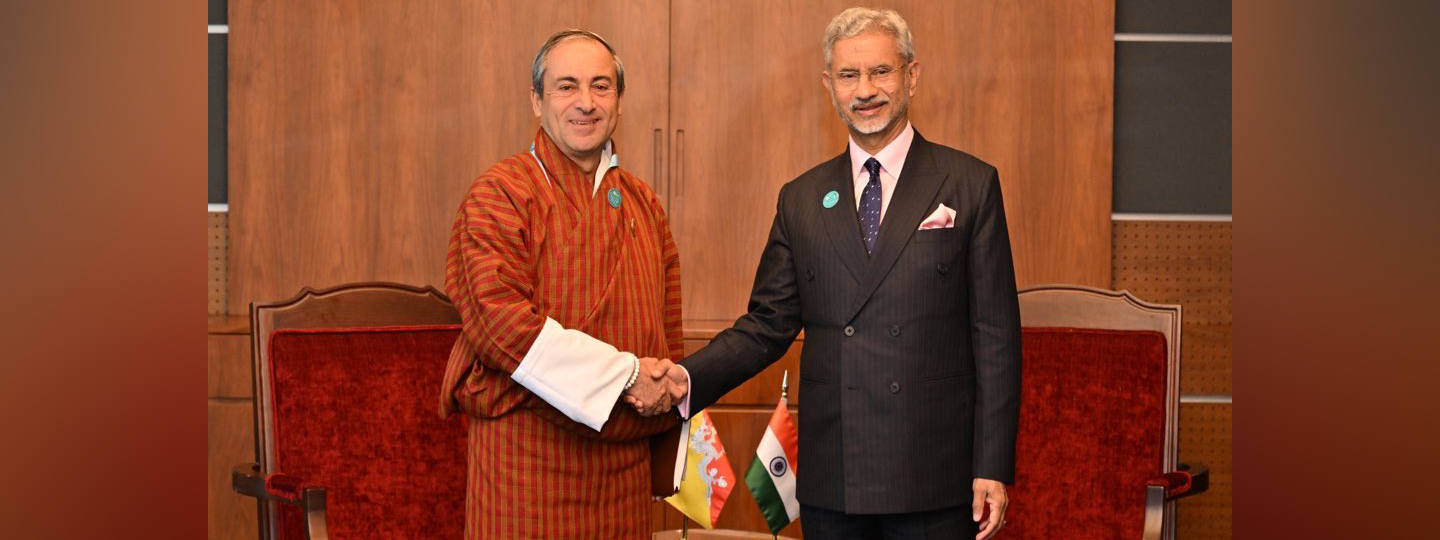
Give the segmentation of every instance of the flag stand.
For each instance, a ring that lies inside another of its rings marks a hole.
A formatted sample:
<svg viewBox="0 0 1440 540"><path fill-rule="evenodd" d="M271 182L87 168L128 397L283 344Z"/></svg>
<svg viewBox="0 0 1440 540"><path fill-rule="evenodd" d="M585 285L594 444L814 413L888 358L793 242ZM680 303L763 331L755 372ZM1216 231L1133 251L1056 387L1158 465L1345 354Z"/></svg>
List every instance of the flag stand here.
<svg viewBox="0 0 1440 540"><path fill-rule="evenodd" d="M688 540L688 524L689 518L685 516L683 520L682 518L681 540Z"/></svg>
<svg viewBox="0 0 1440 540"><path fill-rule="evenodd" d="M782 380L782 390L781 401L788 404L788 370L785 370ZM778 540L778 532L772 530L772 540Z"/></svg>

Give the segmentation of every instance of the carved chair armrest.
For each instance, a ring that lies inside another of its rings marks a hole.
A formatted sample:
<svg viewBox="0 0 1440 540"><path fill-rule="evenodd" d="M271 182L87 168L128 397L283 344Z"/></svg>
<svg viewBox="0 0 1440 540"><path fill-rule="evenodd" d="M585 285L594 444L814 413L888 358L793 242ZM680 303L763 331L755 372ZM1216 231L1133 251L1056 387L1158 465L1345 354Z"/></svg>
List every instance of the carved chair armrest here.
<svg viewBox="0 0 1440 540"><path fill-rule="evenodd" d="M1146 493L1145 519L1142 539L1147 540L1160 540L1164 527L1164 507L1166 502L1204 492L1208 489L1209 470L1207 466L1200 464L1192 466L1180 463L1175 471L1155 476L1148 480L1145 487Z"/></svg>
<svg viewBox="0 0 1440 540"><path fill-rule="evenodd" d="M257 463L251 463L232 467L232 489L237 492L264 501L273 501L298 506L304 511L307 528L306 532L308 540L328 540L326 520L325 489L307 482L301 478L281 473L261 474Z"/></svg>
<svg viewBox="0 0 1440 540"><path fill-rule="evenodd" d="M1209 470L1205 464L1197 464L1193 466L1181 463L1175 471L1156 476L1147 481L1147 486L1157 486L1164 489L1164 501L1170 501L1208 491Z"/></svg>

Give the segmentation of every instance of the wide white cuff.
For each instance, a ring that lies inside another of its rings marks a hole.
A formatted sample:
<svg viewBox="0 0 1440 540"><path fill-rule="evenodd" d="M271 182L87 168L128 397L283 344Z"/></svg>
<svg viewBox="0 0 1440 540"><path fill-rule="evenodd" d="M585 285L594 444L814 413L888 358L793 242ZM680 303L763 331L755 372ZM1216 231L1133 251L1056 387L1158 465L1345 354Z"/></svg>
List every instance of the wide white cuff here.
<svg viewBox="0 0 1440 540"><path fill-rule="evenodd" d="M542 330L512 375L514 380L549 403L570 418L597 431L601 431L631 374L636 358L633 354L620 351L611 345L577 330L566 329L556 321L547 317Z"/></svg>

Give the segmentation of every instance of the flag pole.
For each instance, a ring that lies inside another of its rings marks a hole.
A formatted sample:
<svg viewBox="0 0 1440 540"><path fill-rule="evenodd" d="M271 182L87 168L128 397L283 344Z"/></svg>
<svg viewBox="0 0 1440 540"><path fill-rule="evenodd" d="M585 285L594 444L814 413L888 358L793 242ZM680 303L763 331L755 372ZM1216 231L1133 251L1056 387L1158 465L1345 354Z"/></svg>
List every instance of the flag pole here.
<svg viewBox="0 0 1440 540"><path fill-rule="evenodd" d="M688 540L688 523L689 519L688 516L682 516L681 540Z"/></svg>
<svg viewBox="0 0 1440 540"><path fill-rule="evenodd" d="M782 401L786 401L788 404L788 370L784 370L784 375L782 379L782 395L781 397Z"/></svg>

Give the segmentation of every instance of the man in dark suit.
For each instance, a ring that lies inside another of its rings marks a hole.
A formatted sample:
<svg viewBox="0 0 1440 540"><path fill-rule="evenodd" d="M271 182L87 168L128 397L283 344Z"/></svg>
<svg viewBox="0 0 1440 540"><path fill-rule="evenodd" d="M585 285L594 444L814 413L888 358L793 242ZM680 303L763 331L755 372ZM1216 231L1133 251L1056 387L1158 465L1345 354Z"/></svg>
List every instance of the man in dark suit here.
<svg viewBox="0 0 1440 540"><path fill-rule="evenodd" d="M781 188L772 229L758 267L747 314L672 371L677 383L691 384L681 414L706 407L781 357L801 329L806 332L800 374L799 462L805 465L797 490L807 538L987 538L1000 528L1008 501L1004 484L1012 483L1020 390L1020 325L1011 251L996 169L968 154L924 140L908 122L908 105L921 75L907 24L896 12L854 8L841 13L826 27L824 84L851 133L847 151L801 175Z"/></svg>

